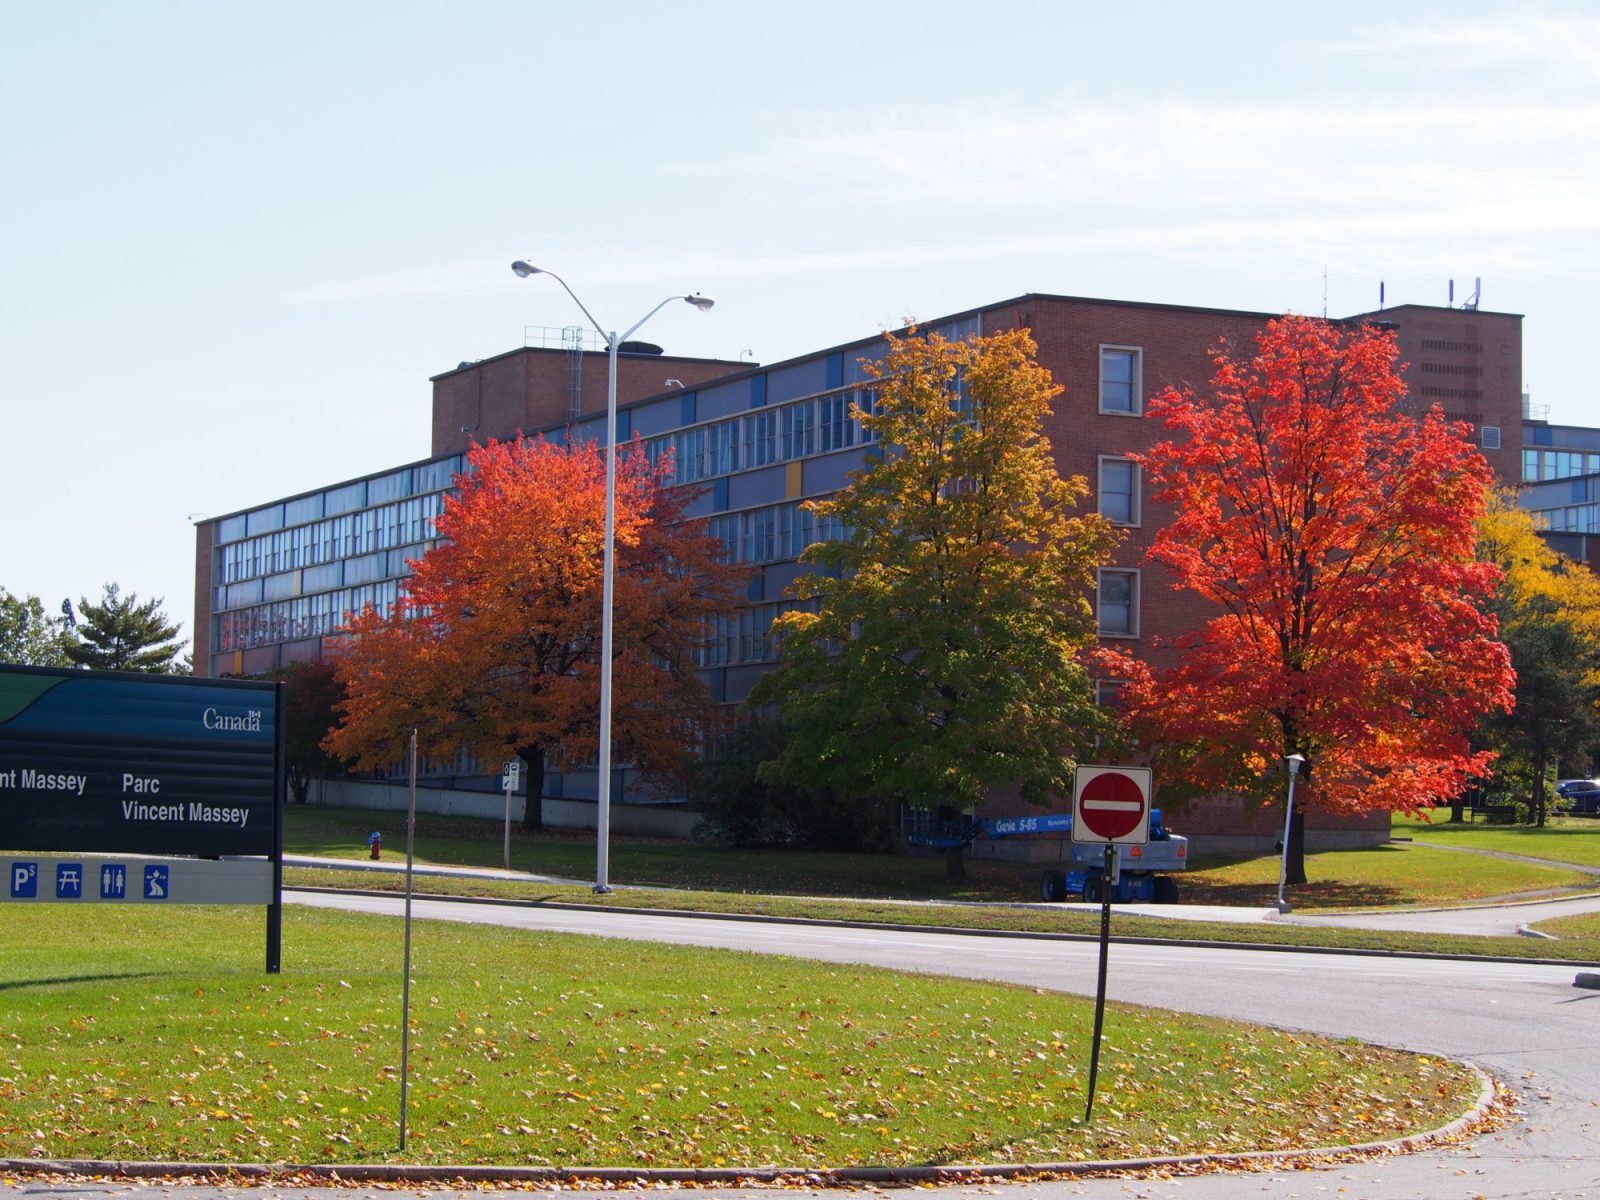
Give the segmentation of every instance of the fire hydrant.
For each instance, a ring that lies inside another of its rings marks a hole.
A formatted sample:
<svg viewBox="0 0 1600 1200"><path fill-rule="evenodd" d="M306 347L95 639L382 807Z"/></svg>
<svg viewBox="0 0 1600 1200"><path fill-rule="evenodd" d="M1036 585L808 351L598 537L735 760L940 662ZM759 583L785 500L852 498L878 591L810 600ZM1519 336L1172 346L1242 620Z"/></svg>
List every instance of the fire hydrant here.
<svg viewBox="0 0 1600 1200"><path fill-rule="evenodd" d="M381 832L375 830L369 837L370 859L377 860L381 858L381 851L382 845Z"/></svg>

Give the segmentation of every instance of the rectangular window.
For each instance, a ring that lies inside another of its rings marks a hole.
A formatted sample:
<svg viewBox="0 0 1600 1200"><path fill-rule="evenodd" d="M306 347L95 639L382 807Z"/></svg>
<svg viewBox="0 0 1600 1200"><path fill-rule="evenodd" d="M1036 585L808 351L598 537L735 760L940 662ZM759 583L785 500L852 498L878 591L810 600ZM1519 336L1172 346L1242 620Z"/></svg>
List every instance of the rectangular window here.
<svg viewBox="0 0 1600 1200"><path fill-rule="evenodd" d="M1128 526L1140 525L1140 471L1137 465L1127 459L1103 457L1099 459L1099 512L1113 523Z"/></svg>
<svg viewBox="0 0 1600 1200"><path fill-rule="evenodd" d="M1486 426L1481 427L1481 440L1483 448L1493 450L1501 449L1501 431L1498 426Z"/></svg>
<svg viewBox="0 0 1600 1200"><path fill-rule="evenodd" d="M1100 346L1099 412L1138 416L1142 413L1142 352L1138 347Z"/></svg>
<svg viewBox="0 0 1600 1200"><path fill-rule="evenodd" d="M1524 449L1522 456L1522 479L1526 482L1536 481L1538 477L1538 451Z"/></svg>
<svg viewBox="0 0 1600 1200"><path fill-rule="evenodd" d="M815 453L816 433L816 407L814 403L807 401L782 410L782 425L781 446L782 456L785 460L804 457Z"/></svg>
<svg viewBox="0 0 1600 1200"><path fill-rule="evenodd" d="M819 439L819 450L824 453L845 448L854 443L855 427L849 416L850 398L847 393L824 398L820 401L821 417L818 433Z"/></svg>
<svg viewBox="0 0 1600 1200"><path fill-rule="evenodd" d="M1105 568L1099 572L1097 607L1099 634L1103 637L1138 637L1138 571Z"/></svg>

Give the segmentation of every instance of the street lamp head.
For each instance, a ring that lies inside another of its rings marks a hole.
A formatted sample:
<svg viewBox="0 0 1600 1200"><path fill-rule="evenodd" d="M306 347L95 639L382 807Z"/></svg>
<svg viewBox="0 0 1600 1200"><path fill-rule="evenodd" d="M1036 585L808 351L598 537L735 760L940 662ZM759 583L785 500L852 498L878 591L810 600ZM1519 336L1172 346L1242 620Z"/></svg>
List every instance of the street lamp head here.
<svg viewBox="0 0 1600 1200"><path fill-rule="evenodd" d="M712 298L696 293L682 298L687 302L703 312L709 310L713 307L715 302Z"/></svg>
<svg viewBox="0 0 1600 1200"><path fill-rule="evenodd" d="M518 277L525 278L535 274L544 273L543 269L533 265L523 260L517 260L511 264L511 268Z"/></svg>
<svg viewBox="0 0 1600 1200"><path fill-rule="evenodd" d="M1299 754L1289 754L1285 759L1290 775L1298 774L1301 768L1306 761L1305 757Z"/></svg>

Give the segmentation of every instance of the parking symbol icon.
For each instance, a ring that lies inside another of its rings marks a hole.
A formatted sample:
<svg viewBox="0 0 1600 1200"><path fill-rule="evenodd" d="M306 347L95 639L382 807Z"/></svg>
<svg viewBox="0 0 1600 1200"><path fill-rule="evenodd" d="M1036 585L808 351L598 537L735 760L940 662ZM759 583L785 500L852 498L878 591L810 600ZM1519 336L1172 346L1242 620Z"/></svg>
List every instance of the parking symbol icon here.
<svg viewBox="0 0 1600 1200"><path fill-rule="evenodd" d="M12 898L35 898L37 894L38 865L33 862L13 862L11 866L11 885L10 894Z"/></svg>
<svg viewBox="0 0 1600 1200"><path fill-rule="evenodd" d="M100 899L122 899L126 897L127 869L124 864L106 863L101 865L100 878Z"/></svg>
<svg viewBox="0 0 1600 1200"><path fill-rule="evenodd" d="M81 863L58 863L56 874L56 899L80 899L83 893L83 869Z"/></svg>
<svg viewBox="0 0 1600 1200"><path fill-rule="evenodd" d="M144 872L144 899L160 900L168 898L169 890L169 869L167 865L146 865Z"/></svg>

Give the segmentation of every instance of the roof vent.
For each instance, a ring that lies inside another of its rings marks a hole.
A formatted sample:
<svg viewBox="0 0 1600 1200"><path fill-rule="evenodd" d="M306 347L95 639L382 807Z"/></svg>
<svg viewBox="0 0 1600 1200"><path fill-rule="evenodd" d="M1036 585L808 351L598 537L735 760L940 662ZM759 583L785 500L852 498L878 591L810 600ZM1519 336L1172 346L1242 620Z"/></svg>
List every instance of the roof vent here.
<svg viewBox="0 0 1600 1200"><path fill-rule="evenodd" d="M618 346L618 354L661 356L664 352L661 346L643 341L632 340L621 342Z"/></svg>

